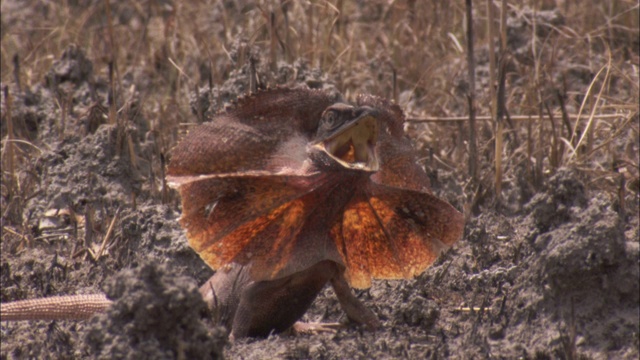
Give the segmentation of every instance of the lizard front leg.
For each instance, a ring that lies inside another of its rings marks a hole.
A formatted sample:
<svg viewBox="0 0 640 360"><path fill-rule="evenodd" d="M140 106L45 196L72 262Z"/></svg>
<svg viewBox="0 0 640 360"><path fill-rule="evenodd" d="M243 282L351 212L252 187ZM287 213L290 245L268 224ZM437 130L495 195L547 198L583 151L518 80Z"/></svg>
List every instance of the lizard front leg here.
<svg viewBox="0 0 640 360"><path fill-rule="evenodd" d="M380 326L380 322L375 313L365 306L356 298L344 277L344 271L339 271L337 275L333 277L330 281L342 308L345 312L350 320L363 325L370 330L377 330Z"/></svg>

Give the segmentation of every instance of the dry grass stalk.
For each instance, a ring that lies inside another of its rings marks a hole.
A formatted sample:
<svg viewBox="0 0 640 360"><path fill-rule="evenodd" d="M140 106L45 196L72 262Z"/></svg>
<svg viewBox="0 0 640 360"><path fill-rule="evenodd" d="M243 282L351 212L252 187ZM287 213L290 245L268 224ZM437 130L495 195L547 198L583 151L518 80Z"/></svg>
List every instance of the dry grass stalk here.
<svg viewBox="0 0 640 360"><path fill-rule="evenodd" d="M59 131L59 138L61 142L64 138L66 127L68 113L71 109L72 103L72 94L67 94L63 91L59 91L59 96L55 97L55 101L59 109L61 114L58 131Z"/></svg>
<svg viewBox="0 0 640 360"><path fill-rule="evenodd" d="M506 0L502 0L501 14L500 19L500 56L499 61L497 91L495 94L495 101L491 102L495 107L494 111L496 128L495 153L495 192L496 200L500 202L502 190L503 172L502 158L503 154L504 118L506 111L506 68L508 52L506 38ZM493 43L493 37L489 39ZM494 73L491 74L492 78Z"/></svg>
<svg viewBox="0 0 640 360"><path fill-rule="evenodd" d="M137 172L139 168L137 159L138 157L135 151L135 148L131 133L127 131L126 136L126 138L128 147L129 161L129 165L130 165L133 173L137 173Z"/></svg>
<svg viewBox="0 0 640 360"><path fill-rule="evenodd" d="M107 232L104 237L100 247L98 251L95 256L95 259L98 260L103 254L109 241L110 241L116 221L117 221L120 209L118 208L115 213L111 221L108 229Z"/></svg>
<svg viewBox="0 0 640 360"><path fill-rule="evenodd" d="M271 70L275 72L277 69L277 47L276 24L276 19L274 11L269 11L268 14L264 14L268 17L269 30L270 38L270 64Z"/></svg>
<svg viewBox="0 0 640 360"><path fill-rule="evenodd" d="M537 18L537 3L533 8L531 32L531 49L534 66L533 91L535 98L538 122L538 149L535 153L534 182L534 186L539 189L543 183L543 178L544 168L543 164L544 152L544 130L542 104L543 102L540 87L540 59L538 55L537 36Z"/></svg>
<svg viewBox="0 0 640 360"><path fill-rule="evenodd" d="M18 54L14 54L13 58L14 72L14 80L16 84L17 89L19 93L22 93L22 87L20 77L20 59Z"/></svg>
<svg viewBox="0 0 640 360"><path fill-rule="evenodd" d="M576 145L572 150L570 157L571 160L576 157L581 145L588 134L593 132L595 127L594 123L595 119L594 117L604 90L608 83L611 66L611 54L609 51L609 60L607 65L601 68L594 78L589 86L586 94L579 111L579 116L583 110L595 83L602 72L606 70L602 84L594 102L586 125ZM576 126L574 129L573 134L577 133L578 122L576 122ZM587 152L590 153L591 148L587 148ZM591 147L592 140L589 144L589 147Z"/></svg>
<svg viewBox="0 0 640 360"><path fill-rule="evenodd" d="M94 224L95 212L92 204L88 204L85 208L85 232L83 248L89 248L93 242L94 234Z"/></svg>
<svg viewBox="0 0 640 360"><path fill-rule="evenodd" d="M161 164L160 168L162 185L161 188L161 200L162 204L166 204L169 200L168 199L168 194L169 190L165 175L165 168L166 164L165 157L163 153L160 153L160 164Z"/></svg>
<svg viewBox="0 0 640 360"><path fill-rule="evenodd" d="M292 47L293 45L291 39L289 17L289 11L290 5L289 1L282 1L280 4L280 8L283 15L284 21L285 45L285 50L286 60L288 63L292 63L294 59L292 51Z"/></svg>
<svg viewBox="0 0 640 360"><path fill-rule="evenodd" d="M3 89L3 93L5 100L5 119L7 126L7 134L6 139L4 142L4 163L6 166L7 173L9 177L9 181L5 183L7 189L7 193L11 195L15 195L15 190L17 178L15 163L14 144L14 127L12 115L12 99L7 85Z"/></svg>
<svg viewBox="0 0 640 360"><path fill-rule="evenodd" d="M433 122L435 123L440 122L444 123L449 122L461 122L469 120L469 116L451 116L449 117L407 117L405 121L417 123L426 122ZM613 120L627 117L626 113L618 113L614 114L601 114L593 115L593 119L608 120ZM539 121L540 119L536 117L538 115L510 115L510 119L513 121ZM568 119L590 119L591 116L582 115L580 116L573 114L568 114L564 111L559 114ZM491 116L476 116L476 121L489 121L493 119ZM180 126L190 126L195 125L190 123L184 123ZM552 111L551 116L559 115Z"/></svg>
<svg viewBox="0 0 640 360"><path fill-rule="evenodd" d="M114 75L114 63L110 61L108 65L109 81L109 96L108 100L109 110L108 114L109 124L116 125L118 120L117 119L116 96Z"/></svg>
<svg viewBox="0 0 640 360"><path fill-rule="evenodd" d="M314 4L310 4L307 8L306 14L307 22L307 41L305 42L306 46L302 54L301 55L307 57L312 65L315 64L315 55L316 57L315 51L314 22Z"/></svg>
<svg viewBox="0 0 640 360"><path fill-rule="evenodd" d="M472 0L466 0L465 4L467 21L466 25L467 39L467 60L469 88L467 96L468 98L468 108L469 114L468 118L469 124L469 151L468 172L470 177L475 181L477 181L477 165L478 157L477 150L476 127L475 90L475 67L474 44L475 39L473 25L473 17Z"/></svg>
<svg viewBox="0 0 640 360"><path fill-rule="evenodd" d="M627 133L630 128L633 132L634 128L631 125L634 119L634 116L637 116L637 112L636 114L631 114L627 117L622 125L617 128L616 132L611 135L610 137L594 148L588 153L583 157L583 160L589 160L592 155L596 154L596 152L605 147L610 145L612 141L613 141L620 136ZM637 137L638 133L639 132L635 131Z"/></svg>

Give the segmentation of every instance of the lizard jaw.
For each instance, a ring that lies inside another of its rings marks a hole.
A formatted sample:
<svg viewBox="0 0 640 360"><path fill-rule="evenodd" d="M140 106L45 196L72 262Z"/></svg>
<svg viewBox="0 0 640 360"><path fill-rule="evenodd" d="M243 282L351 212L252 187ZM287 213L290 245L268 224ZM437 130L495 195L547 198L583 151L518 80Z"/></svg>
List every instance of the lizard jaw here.
<svg viewBox="0 0 640 360"><path fill-rule="evenodd" d="M380 168L378 159L375 150L376 143L378 135L378 127L377 120L372 114L365 114L344 126L339 132L317 143L314 147L324 152L331 158L339 163L344 167L349 169L370 172L376 172Z"/></svg>

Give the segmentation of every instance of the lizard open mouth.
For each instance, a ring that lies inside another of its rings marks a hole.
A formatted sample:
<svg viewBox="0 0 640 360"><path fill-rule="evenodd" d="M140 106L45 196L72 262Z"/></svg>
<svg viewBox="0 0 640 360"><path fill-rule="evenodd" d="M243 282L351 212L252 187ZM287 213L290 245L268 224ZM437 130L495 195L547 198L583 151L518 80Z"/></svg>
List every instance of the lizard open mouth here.
<svg viewBox="0 0 640 360"><path fill-rule="evenodd" d="M366 113L356 119L345 124L333 134L315 145L336 161L345 167L351 169L365 171L374 172L379 170L379 163L375 152L375 148L378 134L378 128L377 119L369 113Z"/></svg>

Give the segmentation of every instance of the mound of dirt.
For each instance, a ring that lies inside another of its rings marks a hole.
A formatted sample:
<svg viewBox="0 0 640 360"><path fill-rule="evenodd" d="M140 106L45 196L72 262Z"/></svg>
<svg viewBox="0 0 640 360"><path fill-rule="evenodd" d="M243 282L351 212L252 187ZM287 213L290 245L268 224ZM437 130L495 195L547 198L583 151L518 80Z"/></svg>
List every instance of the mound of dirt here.
<svg viewBox="0 0 640 360"><path fill-rule="evenodd" d="M24 147L20 150L32 152L35 161L24 163L18 173L23 192L32 191L36 194L19 202L2 199L3 209L8 216L13 232L2 232L2 265L0 299L6 301L62 294L101 292L104 284L122 269L132 269L147 263L164 264L176 276L187 276L199 283L206 281L213 273L190 248L177 221L179 216L177 200L163 205L158 196L161 182L160 171L152 166L159 159L143 157L154 144L139 141L142 130L133 120L127 128L101 121L90 132L87 123L93 116L105 116L107 90L102 79L91 81L91 71L76 72L72 70L79 62L87 69L91 68L81 50L71 46L53 66L48 77L56 80L17 94L12 115L14 124L25 124L27 119L35 119L31 133L38 148ZM84 344L86 325L81 322L34 323L2 324L2 357L19 358L25 357L40 358L52 354L57 358L85 358L88 353ZM64 128L55 106L57 95L64 90L74 111L67 111ZM127 142L129 137L134 147L138 167L133 166ZM107 350L101 349L103 357Z"/></svg>
<svg viewBox="0 0 640 360"><path fill-rule="evenodd" d="M109 281L105 288L105 292L114 302L107 312L92 319L84 336L85 353L87 357L99 359L104 358L138 359L142 358L157 359L221 359L225 333L222 328L213 336L201 319L201 313L205 311L206 306L193 279L185 276L176 276L165 266L157 266L149 262L133 270L124 270Z"/></svg>

